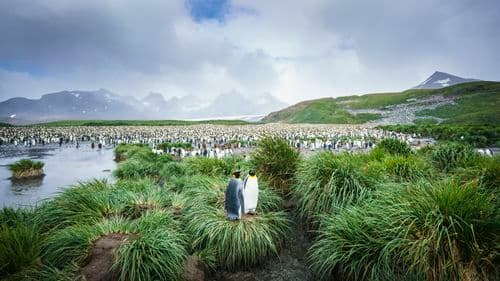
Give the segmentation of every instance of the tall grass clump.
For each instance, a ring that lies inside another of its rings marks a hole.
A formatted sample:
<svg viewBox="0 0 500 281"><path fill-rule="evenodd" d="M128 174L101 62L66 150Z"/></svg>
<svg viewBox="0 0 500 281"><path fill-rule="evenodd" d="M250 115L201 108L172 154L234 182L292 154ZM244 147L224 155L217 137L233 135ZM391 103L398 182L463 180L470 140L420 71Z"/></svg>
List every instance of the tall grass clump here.
<svg viewBox="0 0 500 281"><path fill-rule="evenodd" d="M187 166L182 162L171 162L166 164L165 164L159 172L160 177L164 179L168 180L175 177L181 177L186 175L188 171L187 170Z"/></svg>
<svg viewBox="0 0 500 281"><path fill-rule="evenodd" d="M105 218L115 215L122 206L124 197L122 192L113 193L114 187L104 180L94 180L89 182L79 184L73 187L66 189L58 196L53 199L42 204L37 211L37 219L45 230L59 229L76 224L94 224Z"/></svg>
<svg viewBox="0 0 500 281"><path fill-rule="evenodd" d="M391 156L383 159L382 162L384 172L393 180L397 182L408 182L415 181L419 180L423 178L428 178L432 177L433 171L432 166L424 159L420 157L414 156Z"/></svg>
<svg viewBox="0 0 500 281"><path fill-rule="evenodd" d="M12 164L8 165L9 170L12 172L12 179L22 179L26 178L39 177L43 176L43 171L44 163L40 161L34 161L30 159L22 159Z"/></svg>
<svg viewBox="0 0 500 281"><path fill-rule="evenodd" d="M209 206L203 206L191 211L187 218L187 231L191 236L193 240L193 249L209 251L215 253L218 268L226 269L231 271L254 266L268 260L270 256L277 256L281 242L285 237L290 228L290 222L287 216L284 212L272 212L260 213L255 216L250 216L239 221L228 221L223 209Z"/></svg>
<svg viewBox="0 0 500 281"><path fill-rule="evenodd" d="M386 153L393 155L407 156L412 154L412 150L410 146L405 142L395 138L386 138L376 144L376 149L374 150L381 150Z"/></svg>
<svg viewBox="0 0 500 281"><path fill-rule="evenodd" d="M313 219L314 220L339 208L359 201L367 196L373 185L369 178L364 175L359 167L355 166L351 160L350 155L335 155L329 152L321 152L304 161L297 172L296 183L293 188L293 192L298 202L298 208L301 215L305 218Z"/></svg>
<svg viewBox="0 0 500 281"><path fill-rule="evenodd" d="M172 156L168 155L155 155L149 147L141 145L119 145L115 150L116 157L120 159L122 163L120 163L118 167L114 172L115 176L120 179L138 179L144 177L157 178L162 167L173 160Z"/></svg>
<svg viewBox="0 0 500 281"><path fill-rule="evenodd" d="M475 181L479 182L480 186L486 190L496 193L500 196L500 156L489 157L487 156L480 156L478 155L471 164L464 167L458 168L453 171L453 174L457 176L460 179L465 182L471 181Z"/></svg>
<svg viewBox="0 0 500 281"><path fill-rule="evenodd" d="M447 143L438 145L431 151L431 158L435 166L442 171L448 172L456 168L463 167L473 164L472 162L476 159L477 155L472 146L464 144L458 143Z"/></svg>
<svg viewBox="0 0 500 281"><path fill-rule="evenodd" d="M164 165L173 161L171 157L167 155L153 155L150 159L145 159L133 157L119 164L118 168L114 171L114 175L119 179L138 179L146 177L153 178L158 178L160 175L160 171Z"/></svg>
<svg viewBox="0 0 500 281"><path fill-rule="evenodd" d="M43 239L39 229L36 225L32 223L20 222L10 226L6 224L0 224L0 277L19 272L23 270L28 269L36 265L41 253L41 248Z"/></svg>
<svg viewBox="0 0 500 281"><path fill-rule="evenodd" d="M288 192L293 182L293 179L300 160L300 156L298 151L289 146L285 140L275 137L267 137L260 140L256 149L252 154L251 164L255 167L258 175L265 180L274 188L282 192Z"/></svg>
<svg viewBox="0 0 500 281"><path fill-rule="evenodd" d="M499 265L498 252L500 223L498 209L491 194L484 193L473 183L461 185L452 178L433 183L422 181L415 184L399 186L388 186L377 192L373 199L367 200L363 204L350 206L324 220L319 235L310 249L308 260L313 270L320 279L326 280L340 273L349 280L426 280L430 281L461 280L495 280L499 277L497 269Z"/></svg>
<svg viewBox="0 0 500 281"><path fill-rule="evenodd" d="M152 157L155 155L152 151L147 145L143 144L123 144L123 143L118 145L115 149L115 160L118 162L123 161L130 158L135 156L139 158L145 158Z"/></svg>
<svg viewBox="0 0 500 281"><path fill-rule="evenodd" d="M120 214L133 219L140 217L145 213L149 211L156 210L168 210L171 206L171 195L167 190L154 186L141 192L131 192L129 191L124 194L125 199Z"/></svg>
<svg viewBox="0 0 500 281"><path fill-rule="evenodd" d="M76 225L60 230L49 237L43 248L44 262L59 269L63 269L74 264L83 269L78 271L76 275L85 275L84 268L100 257L92 251L93 246L100 240L109 237L122 240L113 250L113 257L112 266L106 268L107 274L114 277L118 280L137 280L141 281L158 280L178 280L187 254L185 248L185 238L176 227L168 226L168 222L172 222L171 215L165 212L151 212L133 222L118 217L103 221L95 225ZM84 276L76 276L77 279Z"/></svg>
<svg viewBox="0 0 500 281"><path fill-rule="evenodd" d="M213 177L197 174L199 175L194 175L175 177L170 178L166 183L167 188L175 192L183 192L187 194L193 191L200 191L198 190L207 191L214 190L225 184L225 180L219 177Z"/></svg>
<svg viewBox="0 0 500 281"><path fill-rule="evenodd" d="M15 227L16 225L26 223L31 224L35 224L34 217L34 211L31 209L23 208L19 208L15 209L10 207L5 207L0 210L0 225L6 225L9 227Z"/></svg>
<svg viewBox="0 0 500 281"><path fill-rule="evenodd" d="M216 176L228 176L238 167L232 167L227 164L224 160L216 158L198 157L187 157L183 162L186 166L187 174L194 175L200 174L213 177Z"/></svg>
<svg viewBox="0 0 500 281"><path fill-rule="evenodd" d="M150 212L135 223L134 227L138 235L128 243L119 248L116 253L116 259L113 267L119 271L119 280L137 280L141 281L158 280L179 280L187 254L186 249L186 237L183 235L178 227L173 225L173 221L170 215L164 212Z"/></svg>

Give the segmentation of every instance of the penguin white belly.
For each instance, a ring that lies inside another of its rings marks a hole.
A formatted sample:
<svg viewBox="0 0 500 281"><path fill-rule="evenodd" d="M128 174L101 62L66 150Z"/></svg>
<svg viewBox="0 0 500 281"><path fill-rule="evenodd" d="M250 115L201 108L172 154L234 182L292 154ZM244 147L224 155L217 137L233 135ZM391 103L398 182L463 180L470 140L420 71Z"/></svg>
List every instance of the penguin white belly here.
<svg viewBox="0 0 500 281"><path fill-rule="evenodd" d="M249 179L248 177L244 190L244 201L245 213L252 212L256 211L258 200L258 192L259 194L258 186L258 182L256 177L254 178L250 177Z"/></svg>

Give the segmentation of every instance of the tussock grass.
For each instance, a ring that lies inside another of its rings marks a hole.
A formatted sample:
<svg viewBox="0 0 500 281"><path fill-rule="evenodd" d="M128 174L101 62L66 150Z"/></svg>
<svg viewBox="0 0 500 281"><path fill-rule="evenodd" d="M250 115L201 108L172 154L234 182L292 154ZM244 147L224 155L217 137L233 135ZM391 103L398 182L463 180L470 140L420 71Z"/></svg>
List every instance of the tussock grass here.
<svg viewBox="0 0 500 281"><path fill-rule="evenodd" d="M139 179L135 179L131 180L132 179L119 180L115 183L114 188L121 191L126 191L138 193L145 192L148 190L157 188L158 186L155 181L149 178L143 178Z"/></svg>
<svg viewBox="0 0 500 281"><path fill-rule="evenodd" d="M218 176L229 176L236 167L232 167L225 161L221 159L214 158L200 157L187 157L183 162L186 166L187 174L194 175L204 175L213 177Z"/></svg>
<svg viewBox="0 0 500 281"><path fill-rule="evenodd" d="M443 181L433 183L425 182L402 186L389 186L376 193L374 199L366 200L363 204L350 206L324 220L320 233L310 250L309 263L320 279L326 279L338 273L353 280L406 280L410 279L435 281L448 280L496 280L499 273L495 271L498 266L498 248L500 224L498 210L490 193L484 193L473 184L459 185L457 181L447 179Z"/></svg>
<svg viewBox="0 0 500 281"><path fill-rule="evenodd" d="M19 179L44 176L43 175L43 171L44 163L40 161L34 161L30 159L22 159L8 166L9 169L12 173L12 178L15 179Z"/></svg>
<svg viewBox="0 0 500 281"><path fill-rule="evenodd" d="M230 270L235 270L243 268L248 268L259 264L267 260L270 256L277 255L281 242L290 228L290 222L287 216L284 212L275 212L259 213L258 215L248 217L236 222L227 220L225 213L222 209L209 206L206 206L191 210L188 216L187 225L187 231L193 238L193 248L200 250L207 250L215 252L218 267Z"/></svg>
<svg viewBox="0 0 500 281"><path fill-rule="evenodd" d="M162 168L159 173L161 177L168 180L174 177L181 177L186 175L187 173L187 169L186 165L182 162L171 162L166 164L162 167Z"/></svg>
<svg viewBox="0 0 500 281"><path fill-rule="evenodd" d="M145 177L149 177L153 178L159 175L158 171L158 167L155 162L150 162L132 158L119 164L118 168L114 172L115 176L120 179L139 179Z"/></svg>
<svg viewBox="0 0 500 281"><path fill-rule="evenodd" d="M471 146L463 144L457 143L447 143L438 145L432 149L431 154L431 158L435 166L442 171L448 172L456 168L465 167L473 164L472 162L476 159L478 155Z"/></svg>
<svg viewBox="0 0 500 281"><path fill-rule="evenodd" d="M22 271L24 269L35 266L40 255L42 242L43 238L37 225L22 222L18 223L15 223L15 226L4 224L0 225L0 277Z"/></svg>
<svg viewBox="0 0 500 281"><path fill-rule="evenodd" d="M15 209L10 207L5 207L0 210L0 226L5 225L9 227L14 227L20 224L35 224L34 218L34 210L30 209L23 208L19 208Z"/></svg>
<svg viewBox="0 0 500 281"><path fill-rule="evenodd" d="M104 180L96 180L79 184L71 188L66 189L57 197L50 201L45 202L40 208L37 213L37 218L45 230L60 229L75 224L94 224L105 218L115 215L121 207L123 203L123 193L113 193L113 186Z"/></svg>
<svg viewBox="0 0 500 281"><path fill-rule="evenodd" d="M394 138L385 138L377 144L375 149L377 150L381 150L388 154L393 155L408 156L412 154L412 151L410 146L406 143L398 139Z"/></svg>
<svg viewBox="0 0 500 281"><path fill-rule="evenodd" d="M146 159L154 157L154 154L148 146L144 144L119 144L115 149L115 160L120 161L121 161L134 157L134 156L138 158L145 159Z"/></svg>
<svg viewBox="0 0 500 281"><path fill-rule="evenodd" d="M293 182L294 176L300 160L299 152L288 145L287 142L282 139L273 137L266 137L258 142L258 146L251 156L251 163L256 169L257 175L266 180L270 185L272 187L281 192L288 192Z"/></svg>
<svg viewBox="0 0 500 281"><path fill-rule="evenodd" d="M173 177L165 183L169 189L176 192L183 192L188 194L192 191L201 190L209 190L216 189L217 187L225 184L225 182L222 178L216 177L211 177L203 175L193 175L189 176Z"/></svg>
<svg viewBox="0 0 500 281"><path fill-rule="evenodd" d="M93 242L104 236L115 233L128 234L128 238L116 249L112 270L119 276L119 280L178 280L186 256L185 243L185 237L179 233L178 228L168 224L174 222L169 212L150 212L134 222L118 217L103 221L95 225L75 225L58 231L51 235L44 246L44 261L60 269L73 264L84 266L87 258L88 252Z"/></svg>
<svg viewBox="0 0 500 281"><path fill-rule="evenodd" d="M386 157L382 162L384 172L394 181L399 182L408 182L417 181L423 178L432 178L433 174L433 167L426 161L420 157L414 156L392 156L390 157Z"/></svg>
<svg viewBox="0 0 500 281"><path fill-rule="evenodd" d="M139 193L128 192L123 196L126 197L126 202L124 202L123 207L120 211L121 214L127 217L135 219L141 216L145 213L149 211L156 210L164 210L168 209L171 205L171 201L168 193L164 189L156 188L151 188Z"/></svg>
<svg viewBox="0 0 500 281"><path fill-rule="evenodd" d="M338 156L328 152L322 152L315 155L303 162L298 171L296 179L296 184L293 189L294 196L298 203L299 213L305 218L316 220L321 216L332 212L347 205L355 203L367 197L372 187L373 183L363 174L361 169L353 164L349 155L344 155Z"/></svg>
<svg viewBox="0 0 500 281"><path fill-rule="evenodd" d="M123 161L114 172L115 176L120 179L139 179L144 177L157 178L159 177L160 171L164 165L173 161L173 158L169 155L157 155L153 153L149 147L141 145L119 145L115 150L116 158Z"/></svg>

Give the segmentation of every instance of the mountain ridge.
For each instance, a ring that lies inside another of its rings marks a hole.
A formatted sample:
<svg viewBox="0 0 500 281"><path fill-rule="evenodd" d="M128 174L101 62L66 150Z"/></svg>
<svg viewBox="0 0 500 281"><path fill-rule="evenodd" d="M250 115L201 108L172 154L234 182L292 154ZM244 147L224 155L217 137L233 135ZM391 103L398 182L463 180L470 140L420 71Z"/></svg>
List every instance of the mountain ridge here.
<svg viewBox="0 0 500 281"><path fill-rule="evenodd" d="M192 96L178 97L173 97L167 100L161 93L150 93L141 99L128 96L122 96L105 89L101 89L94 91L66 90L42 95L39 99L32 99L21 97L10 98L0 103L0 121L15 124L23 124L64 120L92 120L96 119L109 120L119 120L142 119L146 120L165 119L207 119L214 118L219 119L225 116L265 115L286 105L270 94L257 95L265 100L263 104L234 91L217 96L214 101L210 102L202 98Z"/></svg>

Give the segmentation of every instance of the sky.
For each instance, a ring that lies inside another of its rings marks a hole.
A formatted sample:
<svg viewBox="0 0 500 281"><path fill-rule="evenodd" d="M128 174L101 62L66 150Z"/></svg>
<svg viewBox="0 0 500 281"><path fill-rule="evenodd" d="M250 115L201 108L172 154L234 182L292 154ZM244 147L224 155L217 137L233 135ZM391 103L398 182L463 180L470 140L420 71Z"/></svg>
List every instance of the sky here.
<svg viewBox="0 0 500 281"><path fill-rule="evenodd" d="M142 97L151 92L161 93L166 97L193 95L205 99L211 99L223 93L237 92L250 97L268 93L287 103L322 97L405 90L420 83L437 70L461 76L486 80L500 80L500 1L494 0L324 0L167 0L1 0L0 5L0 100L17 96L37 98L46 93L68 90L91 90L105 88L119 94Z"/></svg>

